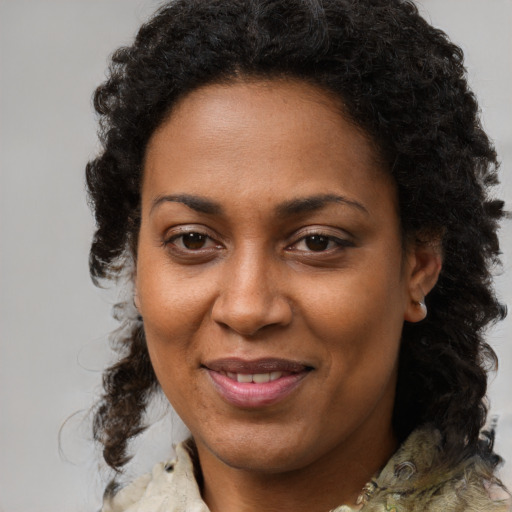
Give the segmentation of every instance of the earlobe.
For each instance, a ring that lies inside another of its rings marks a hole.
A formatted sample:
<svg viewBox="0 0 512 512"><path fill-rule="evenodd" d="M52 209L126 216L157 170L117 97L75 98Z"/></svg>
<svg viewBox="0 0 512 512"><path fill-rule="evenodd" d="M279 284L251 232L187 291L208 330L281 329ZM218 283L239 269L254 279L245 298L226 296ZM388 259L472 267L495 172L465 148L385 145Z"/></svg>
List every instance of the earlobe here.
<svg viewBox="0 0 512 512"><path fill-rule="evenodd" d="M417 242L408 257L408 270L407 268L408 292L407 302L404 314L404 319L409 322L418 322L427 317L427 308L425 302L425 298L435 285L438 279L442 266L441 243L439 239L435 239L428 242Z"/></svg>
<svg viewBox="0 0 512 512"><path fill-rule="evenodd" d="M140 313L140 301L138 293L136 289L135 290L133 299L133 303L137 311Z"/></svg>
<svg viewBox="0 0 512 512"><path fill-rule="evenodd" d="M133 280L133 304L136 309L140 315L140 313L141 307L139 294L138 291L137 281L137 277L135 276Z"/></svg>

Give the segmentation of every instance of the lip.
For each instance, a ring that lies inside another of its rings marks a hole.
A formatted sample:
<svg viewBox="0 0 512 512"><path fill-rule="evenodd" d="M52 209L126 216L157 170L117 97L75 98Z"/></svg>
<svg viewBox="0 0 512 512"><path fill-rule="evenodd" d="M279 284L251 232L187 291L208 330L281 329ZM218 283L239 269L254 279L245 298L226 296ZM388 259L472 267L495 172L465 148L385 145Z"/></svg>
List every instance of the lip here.
<svg viewBox="0 0 512 512"><path fill-rule="evenodd" d="M259 408L273 405L283 400L293 392L308 374L312 367L298 362L276 358L269 358L254 360L244 360L236 358L227 358L208 362L203 365L209 376L215 388L223 399L232 405L242 408ZM261 383L249 382L239 382L228 376L229 373L250 374L259 374L283 371L284 375L272 381Z"/></svg>

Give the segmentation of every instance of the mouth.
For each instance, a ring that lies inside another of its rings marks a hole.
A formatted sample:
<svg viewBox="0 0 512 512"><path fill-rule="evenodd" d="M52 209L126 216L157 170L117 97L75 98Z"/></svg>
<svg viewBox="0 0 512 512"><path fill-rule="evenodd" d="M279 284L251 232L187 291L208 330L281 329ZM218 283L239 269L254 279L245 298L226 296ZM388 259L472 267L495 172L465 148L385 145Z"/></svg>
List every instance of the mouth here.
<svg viewBox="0 0 512 512"><path fill-rule="evenodd" d="M288 360L272 358L249 361L232 358L230 359L222 359L208 362L202 365L207 372L215 388L222 398L232 405L243 408L254 408L263 407L275 404L283 400L294 391L313 368L304 364Z"/></svg>

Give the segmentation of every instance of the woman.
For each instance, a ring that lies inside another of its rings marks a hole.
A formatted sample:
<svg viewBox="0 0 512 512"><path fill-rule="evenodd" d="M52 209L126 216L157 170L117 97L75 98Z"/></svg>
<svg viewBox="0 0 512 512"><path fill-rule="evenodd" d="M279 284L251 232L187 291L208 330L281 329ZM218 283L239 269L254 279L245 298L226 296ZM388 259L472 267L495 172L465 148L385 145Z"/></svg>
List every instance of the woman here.
<svg viewBox="0 0 512 512"><path fill-rule="evenodd" d="M190 430L192 439L177 449L178 461L163 464L122 490L109 486L103 511L210 511L299 510L316 511L509 510L493 472L499 460L492 452L492 435L480 434L485 421L486 372L496 358L482 337L485 326L505 315L492 290L490 270L500 254L496 233L504 204L488 198L488 188L496 183L496 153L479 123L477 105L465 81L462 52L422 19L412 3L395 0L352 1L334 0L183 0L168 3L140 31L133 46L116 51L108 80L96 90L95 107L101 117L103 152L87 166L87 183L98 223L89 261L94 281L127 275L133 285L133 308L125 307L119 343L122 359L104 373L105 394L95 416L95 437L103 444L106 463L119 472L128 460L127 442L143 430L142 416L152 395L161 389Z"/></svg>

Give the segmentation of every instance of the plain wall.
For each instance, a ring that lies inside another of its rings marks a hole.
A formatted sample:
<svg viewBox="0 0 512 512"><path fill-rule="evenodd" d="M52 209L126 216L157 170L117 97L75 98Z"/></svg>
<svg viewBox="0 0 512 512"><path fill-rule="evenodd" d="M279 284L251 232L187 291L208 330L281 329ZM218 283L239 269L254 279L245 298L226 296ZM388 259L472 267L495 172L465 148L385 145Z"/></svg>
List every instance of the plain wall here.
<svg viewBox="0 0 512 512"><path fill-rule="evenodd" d="M83 169L96 150L95 121L90 101L93 88L103 80L108 55L118 46L129 42L139 24L159 3L153 0L0 0L0 512L61 512L98 510L107 473L101 469L99 456L90 439L89 419L85 412L97 398L102 369L112 357L107 347L107 334L116 326L109 313L117 292L96 290L88 279L88 246L94 225L85 201ZM502 160L502 185L498 191L512 210L512 100L509 93L512 81L512 2L508 0L421 0L422 9L435 25L445 30L466 52L470 80L481 102L484 125L495 142ZM497 450L512 462L512 319L508 319L492 331L490 338L500 357L501 368L490 389L491 413L500 415ZM130 470L133 474L148 470L154 462L167 458L172 439L184 435L178 421L163 419L143 442L145 457L139 457ZM496 278L499 293L504 302L512 303L512 230L510 221L502 230L505 273ZM502 472L506 482L512 483L511 464ZM69 417L61 433L62 454L58 442L59 429Z"/></svg>

